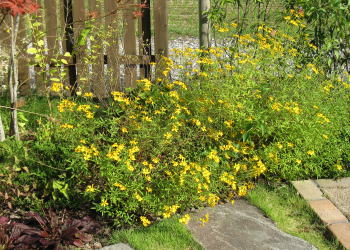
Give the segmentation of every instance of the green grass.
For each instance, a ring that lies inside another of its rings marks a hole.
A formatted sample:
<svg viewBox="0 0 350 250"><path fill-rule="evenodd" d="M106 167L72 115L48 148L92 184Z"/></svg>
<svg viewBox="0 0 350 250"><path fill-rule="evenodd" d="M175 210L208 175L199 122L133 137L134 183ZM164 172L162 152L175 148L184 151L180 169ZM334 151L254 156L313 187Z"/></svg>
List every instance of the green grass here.
<svg viewBox="0 0 350 250"><path fill-rule="evenodd" d="M175 39L178 37L188 36L193 37L198 37L199 27L199 8L197 0L169 0L168 13L169 17L168 21L169 25L169 33L170 39ZM245 18L245 32L252 32L250 25L257 22L257 5L250 2L249 6L242 5L240 13L240 20L243 16L244 8L248 8L248 12ZM268 13L266 21L267 25L274 25L278 18L278 24L280 24L279 15L278 13L284 9L278 1L273 1L271 5L270 4L271 9ZM236 4L227 4L227 11L226 22L229 23L233 21L237 21L237 8ZM224 38L226 34L216 32L215 37L219 39ZM212 37L215 36L211 33Z"/></svg>
<svg viewBox="0 0 350 250"><path fill-rule="evenodd" d="M168 12L169 14L169 34L171 40L179 36L189 36L196 37L198 34L198 1L192 0L173 0L169 2Z"/></svg>
<svg viewBox="0 0 350 250"><path fill-rule="evenodd" d="M179 250L185 249L190 250L197 250L202 249L200 245L193 239L190 233L185 226L178 222L175 216L174 218L164 220L149 227L145 228L141 228L117 231L111 236L110 244L114 244L122 242L127 243L131 246L136 249L149 250L172 250L170 249Z"/></svg>
<svg viewBox="0 0 350 250"><path fill-rule="evenodd" d="M261 209L270 218L276 223L277 227L289 234L302 238L314 245L319 249L343 249L339 242L335 240L327 230L325 225L320 221L315 213L311 209L305 200L300 197L291 185L268 185L264 183L259 183L255 189L250 192L247 198L251 203Z"/></svg>

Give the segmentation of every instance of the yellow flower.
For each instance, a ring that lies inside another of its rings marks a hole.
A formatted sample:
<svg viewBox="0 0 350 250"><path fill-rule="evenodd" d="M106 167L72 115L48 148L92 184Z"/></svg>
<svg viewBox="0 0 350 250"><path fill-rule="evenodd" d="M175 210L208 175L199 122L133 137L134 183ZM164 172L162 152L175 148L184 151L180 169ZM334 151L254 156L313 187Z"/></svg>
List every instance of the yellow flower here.
<svg viewBox="0 0 350 250"><path fill-rule="evenodd" d="M240 186L238 189L238 195L241 196L245 196L247 193L247 188L244 184L244 186Z"/></svg>
<svg viewBox="0 0 350 250"><path fill-rule="evenodd" d="M315 151L314 150L310 150L306 152L308 153L307 154L311 156L315 155Z"/></svg>
<svg viewBox="0 0 350 250"><path fill-rule="evenodd" d="M61 112L61 113L67 110L69 111L73 111L73 109L76 105L77 104L73 102L66 99L63 99L58 105L57 107L59 112Z"/></svg>
<svg viewBox="0 0 350 250"><path fill-rule="evenodd" d="M74 128L74 126L70 124L65 124L67 123L63 124L59 127L62 128L66 129L70 129Z"/></svg>
<svg viewBox="0 0 350 250"><path fill-rule="evenodd" d="M207 214L209 213L205 214L202 218L198 219L202 222L202 226L209 221L209 214Z"/></svg>
<svg viewBox="0 0 350 250"><path fill-rule="evenodd" d="M221 33L227 32L230 30L227 28L222 27L217 30L217 31Z"/></svg>
<svg viewBox="0 0 350 250"><path fill-rule="evenodd" d="M336 164L335 166L337 170L341 171L343 168L340 164Z"/></svg>
<svg viewBox="0 0 350 250"><path fill-rule="evenodd" d="M122 127L121 130L122 133L128 133L128 129L124 127Z"/></svg>
<svg viewBox="0 0 350 250"><path fill-rule="evenodd" d="M134 195L137 201L138 200L139 202L143 201L143 199L138 193L134 193Z"/></svg>
<svg viewBox="0 0 350 250"><path fill-rule="evenodd" d="M119 183L114 183L114 186L118 187L119 189L123 191L126 190L126 187L123 185Z"/></svg>
<svg viewBox="0 0 350 250"><path fill-rule="evenodd" d="M216 195L214 194L210 194L209 193L207 202L210 207L214 207L218 202L220 198Z"/></svg>
<svg viewBox="0 0 350 250"><path fill-rule="evenodd" d="M51 87L51 91L59 93L57 92L60 92L63 88L63 84L61 83L53 83Z"/></svg>
<svg viewBox="0 0 350 250"><path fill-rule="evenodd" d="M88 192L93 192L97 189L94 188L94 184L90 185L87 186L85 191Z"/></svg>
<svg viewBox="0 0 350 250"><path fill-rule="evenodd" d="M105 199L103 199L100 204L102 207L105 207L109 205L108 201Z"/></svg>
<svg viewBox="0 0 350 250"><path fill-rule="evenodd" d="M190 215L189 214L185 214L182 218L179 219L179 222L184 224L187 225L190 219Z"/></svg>
<svg viewBox="0 0 350 250"><path fill-rule="evenodd" d="M164 137L168 140L172 138L172 134L168 132L164 134Z"/></svg>
<svg viewBox="0 0 350 250"><path fill-rule="evenodd" d="M234 23L229 24L234 28L235 28L239 25L238 24L233 22Z"/></svg>
<svg viewBox="0 0 350 250"><path fill-rule="evenodd" d="M217 151L216 150L212 150L208 156L206 156L210 159L214 160L214 162L218 163L220 162L220 158L217 154Z"/></svg>
<svg viewBox="0 0 350 250"><path fill-rule="evenodd" d="M298 159L296 160L295 160L297 164L301 164L302 161Z"/></svg>
<svg viewBox="0 0 350 250"><path fill-rule="evenodd" d="M93 96L93 93L91 92L87 92L83 94L83 97L90 98L94 97Z"/></svg>
<svg viewBox="0 0 350 250"><path fill-rule="evenodd" d="M150 225L151 223L145 216L141 216L140 219L144 227L146 227Z"/></svg>

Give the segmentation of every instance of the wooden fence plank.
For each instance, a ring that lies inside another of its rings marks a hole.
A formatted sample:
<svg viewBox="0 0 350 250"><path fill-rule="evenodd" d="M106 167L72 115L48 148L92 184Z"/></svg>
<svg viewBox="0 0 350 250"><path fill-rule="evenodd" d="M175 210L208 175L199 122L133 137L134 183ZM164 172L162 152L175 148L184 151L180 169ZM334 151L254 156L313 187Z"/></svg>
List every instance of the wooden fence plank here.
<svg viewBox="0 0 350 250"><path fill-rule="evenodd" d="M90 91L87 85L87 81L89 77L88 66L84 61L84 57L87 55L84 53L86 50L86 45L81 47L77 44L84 28L86 28L87 12L87 7L84 0L73 0L73 16L74 36L76 45L74 53L77 59L77 68L76 66L77 74L77 87L84 92Z"/></svg>
<svg viewBox="0 0 350 250"><path fill-rule="evenodd" d="M133 14L134 8L133 8L129 6L126 10L124 16L125 29L124 42L124 51L126 55L136 55L137 51L136 46L136 19L135 19ZM136 79L137 75L136 66L135 64L126 64L125 67L125 86L126 88L135 87L136 85ZM135 0L130 0L125 3L132 5L135 4Z"/></svg>
<svg viewBox="0 0 350 250"><path fill-rule="evenodd" d="M103 42L100 38L98 32L94 35L94 41L91 41L91 51L93 60L92 65L92 70L91 75L92 79L88 79L92 81L92 89L96 96L100 99L105 98L107 94L104 73L104 63ZM96 25L100 25L103 27L100 22L103 22L102 16L103 14L102 2L98 0L89 0L89 10L92 14L90 15L96 15L97 19L93 20L93 25L98 26ZM96 30L99 31L101 30Z"/></svg>
<svg viewBox="0 0 350 250"><path fill-rule="evenodd" d="M156 55L162 55L167 57L168 55L168 5L167 0L154 0L153 2L154 14L154 23L155 47Z"/></svg>
<svg viewBox="0 0 350 250"><path fill-rule="evenodd" d="M50 0L45 0L44 5L45 3L45 10L46 30L47 37L48 55L51 56L57 54L58 50L57 37L57 10L56 1Z"/></svg>
<svg viewBox="0 0 350 250"><path fill-rule="evenodd" d="M106 14L105 22L105 26L107 34L108 34L107 41L108 44L106 49L107 55L108 81L109 79L109 92L116 90L121 90L120 81L120 67L118 59L119 53L118 29L119 28L118 21L118 6L116 1L106 0L104 1L105 7L105 16Z"/></svg>

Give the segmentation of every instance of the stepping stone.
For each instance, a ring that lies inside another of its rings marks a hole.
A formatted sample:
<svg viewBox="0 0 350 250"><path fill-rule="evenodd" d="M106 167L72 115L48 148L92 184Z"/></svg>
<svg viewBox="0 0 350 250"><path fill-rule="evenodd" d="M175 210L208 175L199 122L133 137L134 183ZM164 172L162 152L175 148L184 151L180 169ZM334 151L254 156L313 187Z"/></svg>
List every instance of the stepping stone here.
<svg viewBox="0 0 350 250"><path fill-rule="evenodd" d="M116 244L108 246L101 248L101 250L135 250L132 248L127 244L121 243L117 243L119 244Z"/></svg>
<svg viewBox="0 0 350 250"><path fill-rule="evenodd" d="M275 250L300 250L317 249L304 240L290 235L278 229L274 223L269 219L257 208L251 205L246 200L236 200L234 206L229 203L217 206L213 208L207 208L197 211L191 217L188 227L195 239L207 250L239 250L243 249L256 250L274 249ZM203 225L198 219L209 213L209 221Z"/></svg>

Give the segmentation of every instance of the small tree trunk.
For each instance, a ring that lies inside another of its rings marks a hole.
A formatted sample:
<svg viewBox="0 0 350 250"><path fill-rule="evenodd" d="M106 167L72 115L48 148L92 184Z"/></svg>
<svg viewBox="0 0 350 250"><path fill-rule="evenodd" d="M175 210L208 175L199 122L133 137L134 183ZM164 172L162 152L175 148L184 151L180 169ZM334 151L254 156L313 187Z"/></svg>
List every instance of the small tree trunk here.
<svg viewBox="0 0 350 250"><path fill-rule="evenodd" d="M10 55L9 76L9 85L11 100L11 117L10 132L10 136L15 136L15 139L18 140L20 139L19 134L18 122L17 111L17 103L18 81L18 63L16 57L16 44L17 36L19 25L19 15L18 15L14 17L11 17L11 51Z"/></svg>
<svg viewBox="0 0 350 250"><path fill-rule="evenodd" d="M5 139L5 134L3 125L1 115L0 116L0 142L3 142Z"/></svg>
<svg viewBox="0 0 350 250"><path fill-rule="evenodd" d="M206 12L209 11L210 7L210 0L199 0L199 31L200 45L200 49L208 49L210 45L209 33L210 31L208 16L207 16Z"/></svg>

